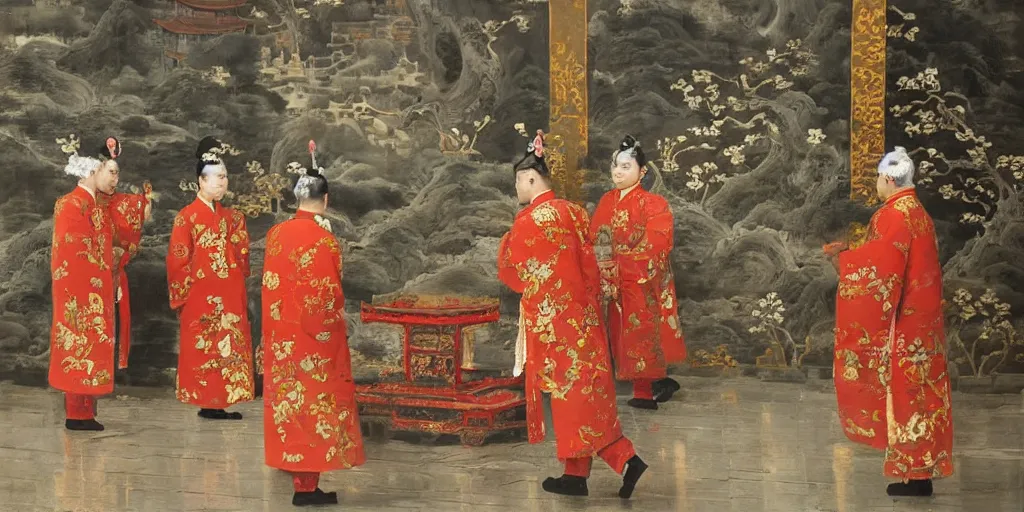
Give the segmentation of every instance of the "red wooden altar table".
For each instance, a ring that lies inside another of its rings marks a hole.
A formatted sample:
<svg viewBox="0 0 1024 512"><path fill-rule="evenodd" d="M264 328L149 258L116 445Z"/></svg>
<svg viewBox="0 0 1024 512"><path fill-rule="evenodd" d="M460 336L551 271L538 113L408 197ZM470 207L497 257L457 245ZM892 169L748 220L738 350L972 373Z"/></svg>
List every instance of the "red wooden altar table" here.
<svg viewBox="0 0 1024 512"><path fill-rule="evenodd" d="M476 377L472 364L472 347L465 329L497 321L499 317L499 300L491 299L405 295L374 300L373 304L362 303L361 318L364 323L379 322L397 325L404 329L403 346L404 381L400 382L383 382L357 386L357 400L361 417L385 419L391 429L457 435L465 445L482 445L487 435L502 431L525 430L525 400L521 391L523 384L523 377Z"/></svg>

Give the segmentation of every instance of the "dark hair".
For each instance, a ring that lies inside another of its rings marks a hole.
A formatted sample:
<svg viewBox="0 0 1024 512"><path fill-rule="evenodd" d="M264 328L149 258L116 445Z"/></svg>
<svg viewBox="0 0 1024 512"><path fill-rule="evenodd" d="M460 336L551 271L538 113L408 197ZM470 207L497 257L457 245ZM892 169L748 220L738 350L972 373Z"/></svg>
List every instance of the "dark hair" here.
<svg viewBox="0 0 1024 512"><path fill-rule="evenodd" d="M513 169L514 173L525 170L533 169L543 177L548 178L550 175L550 170L547 165L544 156L543 132L538 130L537 135L528 145L526 151L520 160L513 165Z"/></svg>
<svg viewBox="0 0 1024 512"><path fill-rule="evenodd" d="M219 158L213 159L203 157L213 149L222 147L221 142L213 136L205 136L198 144L195 155L197 159L196 174L198 179L202 174L204 168L208 165L214 165L223 163Z"/></svg>
<svg viewBox="0 0 1024 512"><path fill-rule="evenodd" d="M647 163L647 160L642 149L639 141L631 135L627 134L620 143L619 148L615 155L616 159L620 153L625 152L629 153L634 158L641 169L645 167Z"/></svg>

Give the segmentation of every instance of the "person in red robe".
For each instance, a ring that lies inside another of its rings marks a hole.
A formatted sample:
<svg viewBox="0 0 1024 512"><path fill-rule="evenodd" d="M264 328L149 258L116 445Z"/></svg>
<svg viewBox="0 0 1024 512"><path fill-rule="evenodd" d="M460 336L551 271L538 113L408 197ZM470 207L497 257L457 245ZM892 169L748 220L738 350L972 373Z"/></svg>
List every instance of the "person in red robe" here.
<svg viewBox="0 0 1024 512"><path fill-rule="evenodd" d="M130 346L131 324L129 289L125 272L127 264L137 255L141 243L143 223L151 217L153 192L149 183L144 183L143 194L131 194L116 192L111 194L101 193L97 195L97 202L108 211L114 226L113 233L113 247L114 263L113 267L116 309L115 322L117 332L115 352L119 369L127 369ZM109 137L100 152L100 160L117 169L116 157L121 153L121 143L117 138Z"/></svg>
<svg viewBox="0 0 1024 512"><path fill-rule="evenodd" d="M673 246L673 216L668 203L662 196L649 192L643 183L650 183L646 159L640 144L634 137L627 135L613 157L612 178L615 188L602 197L594 213L590 228L590 236L599 260L616 378L633 382L633 397L627 402L632 407L656 410L659 402L668 401L681 386L675 380L667 377L668 364L684 361L687 353L677 311L678 306L670 257Z"/></svg>
<svg viewBox="0 0 1024 512"><path fill-rule="evenodd" d="M876 189L884 204L872 217L864 243L850 249L845 242L837 242L824 247L840 275L836 311L834 375L840 420L845 433L852 441L885 451L884 475L901 480L888 486L889 496L931 496L932 480L953 474L952 448L953 436L950 393L942 303L942 274L934 225L918 198L913 185L914 163L903 148L898 147L880 162Z"/></svg>
<svg viewBox="0 0 1024 512"><path fill-rule="evenodd" d="M328 183L313 159L313 166L300 177L293 190L300 206L293 218L273 227L267 235L262 288L262 334L265 370L264 379L264 424L266 465L292 473L294 487L293 506L338 503L337 492L324 493L318 486L320 472L352 468L364 464L365 458L348 345L343 293L341 248L324 216L328 202Z"/></svg>
<svg viewBox="0 0 1024 512"><path fill-rule="evenodd" d="M617 411L614 380L612 376L606 334L599 310L600 278L595 255L587 237L588 217L586 210L574 203L556 198L551 188L550 173L543 157L542 145L531 142L525 155L514 167L517 196L523 208L517 214L510 231L501 239L498 251L498 278L522 297L520 307L520 334L517 344L518 357L515 373L525 372L529 443L540 443L544 438L543 402L548 402L559 460L564 463L564 474L558 478L547 478L542 486L545 491L565 495L589 495L587 484L594 454L600 457L624 478L618 496L628 499L647 466L637 454L631 441L623 435Z"/></svg>
<svg viewBox="0 0 1024 512"><path fill-rule="evenodd" d="M148 197L115 193L120 170L114 160L120 153L120 144L115 141L105 160L78 155L79 140L73 136L63 147L70 155L64 172L79 179L78 186L71 192L58 199L55 205L53 235L51 249L51 268L53 311L48 379L51 386L65 393L66 428L70 430L103 431L105 427L95 420L96 398L113 392L115 366L126 367L128 350L123 348L121 361L115 361L116 339L115 304L118 298L119 276L117 271L127 262L128 254L115 255L115 249L124 240L138 241L141 237L142 223L150 214ZM104 195L118 199L116 208L100 200Z"/></svg>
<svg viewBox="0 0 1024 512"><path fill-rule="evenodd" d="M233 149L210 136L200 141L197 151L198 198L180 211L174 220L166 262L171 309L178 313L180 337L176 392L179 401L200 407L199 416L208 419L242 420L242 413L225 411L228 406L254 399L253 353L247 305L246 279L249 275L249 238L244 217L241 213L219 204L229 188L227 171L221 156Z"/></svg>

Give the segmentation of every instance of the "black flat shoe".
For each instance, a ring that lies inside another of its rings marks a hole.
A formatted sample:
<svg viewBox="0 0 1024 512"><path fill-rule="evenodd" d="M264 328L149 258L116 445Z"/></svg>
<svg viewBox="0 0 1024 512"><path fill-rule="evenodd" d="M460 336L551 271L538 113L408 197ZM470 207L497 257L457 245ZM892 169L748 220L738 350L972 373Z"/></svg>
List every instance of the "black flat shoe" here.
<svg viewBox="0 0 1024 512"><path fill-rule="evenodd" d="M887 486L887 495L895 497L925 497L932 496L933 492L933 487L931 479L925 480L911 480L906 483L894 483Z"/></svg>
<svg viewBox="0 0 1024 512"><path fill-rule="evenodd" d="M65 427L67 430L78 431L102 431L106 428L94 419L84 420L78 420L66 419L65 423Z"/></svg>
<svg viewBox="0 0 1024 512"><path fill-rule="evenodd" d="M627 401L627 403L629 406L640 409L653 410L658 410L658 402L653 399L647 399L633 398Z"/></svg>
<svg viewBox="0 0 1024 512"><path fill-rule="evenodd" d="M241 413L235 412L227 412L222 409L201 409L197 415L203 418L218 420L241 420L243 417Z"/></svg>
<svg viewBox="0 0 1024 512"><path fill-rule="evenodd" d="M657 381L652 385L656 401L660 403L666 402L671 399L675 392L679 391L681 387L679 383L673 379L669 378L665 378Z"/></svg>
<svg viewBox="0 0 1024 512"><path fill-rule="evenodd" d="M589 493L587 485L587 479L579 476L562 475L558 478L549 477L541 484L544 491L551 493L570 496L588 496Z"/></svg>
<svg viewBox="0 0 1024 512"><path fill-rule="evenodd" d="M619 491L619 497L623 499L629 499L633 492L637 483L648 467L636 454L627 463L627 468L623 476L623 484Z"/></svg>
<svg viewBox="0 0 1024 512"><path fill-rule="evenodd" d="M291 503L295 506L306 506L319 505L338 504L337 492L323 492L320 488L316 488L314 492L295 492Z"/></svg>

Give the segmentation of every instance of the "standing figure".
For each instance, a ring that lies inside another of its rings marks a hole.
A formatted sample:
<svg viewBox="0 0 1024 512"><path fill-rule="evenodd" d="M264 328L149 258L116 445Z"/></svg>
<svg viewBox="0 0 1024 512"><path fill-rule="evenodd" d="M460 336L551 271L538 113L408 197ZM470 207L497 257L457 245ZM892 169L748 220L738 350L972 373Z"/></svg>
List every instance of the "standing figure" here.
<svg viewBox="0 0 1024 512"><path fill-rule="evenodd" d="M113 235L113 251L114 261L113 270L116 308L115 312L117 333L115 350L118 370L127 368L130 345L131 324L129 288L125 271L127 265L138 253L142 235L142 225L151 216L153 192L150 183L146 182L143 194L129 194L117 192L110 194L103 193L97 194L97 202L109 212L114 226ZM119 167L115 160L121 154L121 145L118 139L111 137L106 140L99 157L105 165L112 166L119 175Z"/></svg>
<svg viewBox="0 0 1024 512"><path fill-rule="evenodd" d="M53 313L50 350L49 381L51 386L65 393L66 429L100 431L105 427L95 420L96 396L112 393L114 385L116 342L115 305L118 295L116 270L123 268L127 255L116 255L115 241L131 240L137 244L141 237L142 222L150 215L148 198L118 194L114 196L119 177L119 168L114 160L120 153L119 143L107 154L107 161L78 154L79 141L73 135L63 148L70 156L64 172L79 179L77 188L57 200L55 205L51 257ZM105 194L118 197L121 207L110 208L97 198ZM127 352L124 348L120 363L122 368L127 365Z"/></svg>
<svg viewBox="0 0 1024 512"><path fill-rule="evenodd" d="M262 284L262 334L265 370L263 399L264 407L265 460L267 465L292 473L295 493L292 502L295 506L338 503L337 492L324 493L318 486L320 472L357 467L365 460L348 345L343 293L341 285L342 271L341 249L323 215L328 205L328 183L313 159L313 167L300 177L294 189L300 207L293 218L275 226L268 232ZM310 142L311 154L316 146Z"/></svg>
<svg viewBox="0 0 1024 512"><path fill-rule="evenodd" d="M599 311L600 278L596 258L587 237L588 215L581 206L555 197L541 146L531 142L525 155L513 168L518 199L523 208L516 216L511 229L501 240L498 251L498 277L515 292L522 294L516 372L525 372L529 443L539 443L545 438L543 402L548 401L559 460L565 464L564 474L558 478L547 478L543 483L544 491L566 495L588 495L587 483L594 454L601 456L617 473L625 475L618 496L628 499L647 466L636 453L631 441L623 435L617 411L614 380L612 376L605 330Z"/></svg>
<svg viewBox="0 0 1024 512"><path fill-rule="evenodd" d="M670 256L673 245L673 216L668 203L662 196L650 192L642 185L648 175L647 162L638 140L627 134L613 157L612 178L615 188L602 197L595 211L590 227L590 234L600 266L616 378L633 382L633 398L627 402L632 407L656 410L659 402L668 401L681 386L674 380L667 377L668 365L685 359L687 354L678 315L675 288Z"/></svg>
<svg viewBox="0 0 1024 512"><path fill-rule="evenodd" d="M199 416L210 419L242 419L241 413L224 411L227 406L254 399L252 342L247 308L246 279L249 275L249 239L243 214L219 204L228 189L227 170L220 156L231 148L208 136L200 141L196 154L197 159L198 198L179 212L174 221L166 262L171 308L178 313L180 329L179 357L176 384L176 395L179 401L200 407Z"/></svg>
<svg viewBox="0 0 1024 512"><path fill-rule="evenodd" d="M942 303L942 272L933 222L916 195L913 182L914 163L902 146L885 156L878 167L877 194L885 202L872 217L864 244L848 249L846 242L836 242L825 247L839 274L836 316L834 374L840 421L848 439L885 451L884 475L901 480L888 486L889 496L931 496L933 478L949 477L953 472L952 450L953 434Z"/></svg>

